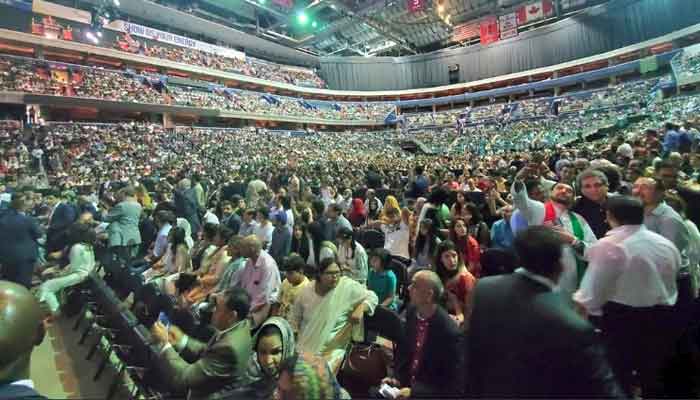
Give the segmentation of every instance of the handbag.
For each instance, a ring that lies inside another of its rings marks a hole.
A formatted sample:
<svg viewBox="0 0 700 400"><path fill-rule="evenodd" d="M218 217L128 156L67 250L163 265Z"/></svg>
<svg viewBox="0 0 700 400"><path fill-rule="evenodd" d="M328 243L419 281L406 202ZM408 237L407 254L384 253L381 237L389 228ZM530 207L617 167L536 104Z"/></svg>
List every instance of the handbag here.
<svg viewBox="0 0 700 400"><path fill-rule="evenodd" d="M351 343L338 373L338 379L341 386L347 390L353 398L363 398L368 396L371 387L380 385L382 379L388 376L389 357L390 350L376 343Z"/></svg>

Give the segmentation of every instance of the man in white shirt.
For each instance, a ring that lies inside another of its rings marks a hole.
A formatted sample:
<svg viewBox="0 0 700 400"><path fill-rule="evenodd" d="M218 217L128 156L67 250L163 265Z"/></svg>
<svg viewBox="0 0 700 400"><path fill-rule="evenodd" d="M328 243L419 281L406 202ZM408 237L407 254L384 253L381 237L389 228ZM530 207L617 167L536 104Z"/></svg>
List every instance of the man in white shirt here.
<svg viewBox="0 0 700 400"><path fill-rule="evenodd" d="M573 297L590 315L601 316L601 325L608 344L611 362L617 376L629 392L633 371L640 376L644 396L656 397L665 394L659 374L675 337L671 315L678 296L676 281L681 264L680 253L672 242L644 226L644 206L638 199L625 196L610 197L606 203L606 217L612 228L605 237L587 249L586 254L589 264L580 288Z"/></svg>
<svg viewBox="0 0 700 400"><path fill-rule="evenodd" d="M164 256L166 252L168 244L168 236L172 227L176 220L175 216L171 211L165 210L161 210L155 215L154 221L159 230L153 246L152 252L148 257L148 261L154 263Z"/></svg>

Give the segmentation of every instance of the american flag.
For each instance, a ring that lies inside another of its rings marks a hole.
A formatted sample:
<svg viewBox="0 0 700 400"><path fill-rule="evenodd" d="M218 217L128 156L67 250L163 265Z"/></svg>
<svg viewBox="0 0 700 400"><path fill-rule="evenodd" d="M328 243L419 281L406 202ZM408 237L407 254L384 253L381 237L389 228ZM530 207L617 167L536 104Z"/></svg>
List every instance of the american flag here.
<svg viewBox="0 0 700 400"><path fill-rule="evenodd" d="M455 42L459 42L474 38L479 37L480 33L480 26L478 22L469 22L467 23L461 24L454 27L451 39Z"/></svg>

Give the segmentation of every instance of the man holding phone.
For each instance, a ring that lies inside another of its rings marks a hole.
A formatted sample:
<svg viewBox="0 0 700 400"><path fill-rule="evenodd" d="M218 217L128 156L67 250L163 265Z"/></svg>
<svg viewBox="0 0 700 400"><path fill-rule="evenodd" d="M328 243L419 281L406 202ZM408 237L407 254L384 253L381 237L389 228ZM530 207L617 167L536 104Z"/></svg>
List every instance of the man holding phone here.
<svg viewBox="0 0 700 400"><path fill-rule="evenodd" d="M522 171L517 176L511 190L514 206L528 222L528 226L544 225L550 227L557 232L566 245L563 252L563 271L559 283L559 289L569 297L576 291L585 271L586 265L584 258L584 249L596 241L596 237L586 221L582 216L570 210L574 203L574 190L569 184L558 183L553 187L548 201L542 202L530 199L526 191Z"/></svg>

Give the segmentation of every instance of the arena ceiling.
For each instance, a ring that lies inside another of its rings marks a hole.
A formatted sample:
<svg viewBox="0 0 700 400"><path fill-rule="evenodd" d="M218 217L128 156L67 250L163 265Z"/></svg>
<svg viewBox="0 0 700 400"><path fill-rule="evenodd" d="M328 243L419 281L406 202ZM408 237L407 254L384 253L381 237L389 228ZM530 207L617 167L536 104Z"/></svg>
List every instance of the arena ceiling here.
<svg viewBox="0 0 700 400"><path fill-rule="evenodd" d="M392 56L418 54L454 46L465 45L451 40L455 26L484 16L504 13L528 2L521 0L197 0L161 0L157 3L170 5L207 19L218 22L274 42L319 56L370 56L385 55ZM417 11L410 11L408 2L416 2L421 5Z"/></svg>

